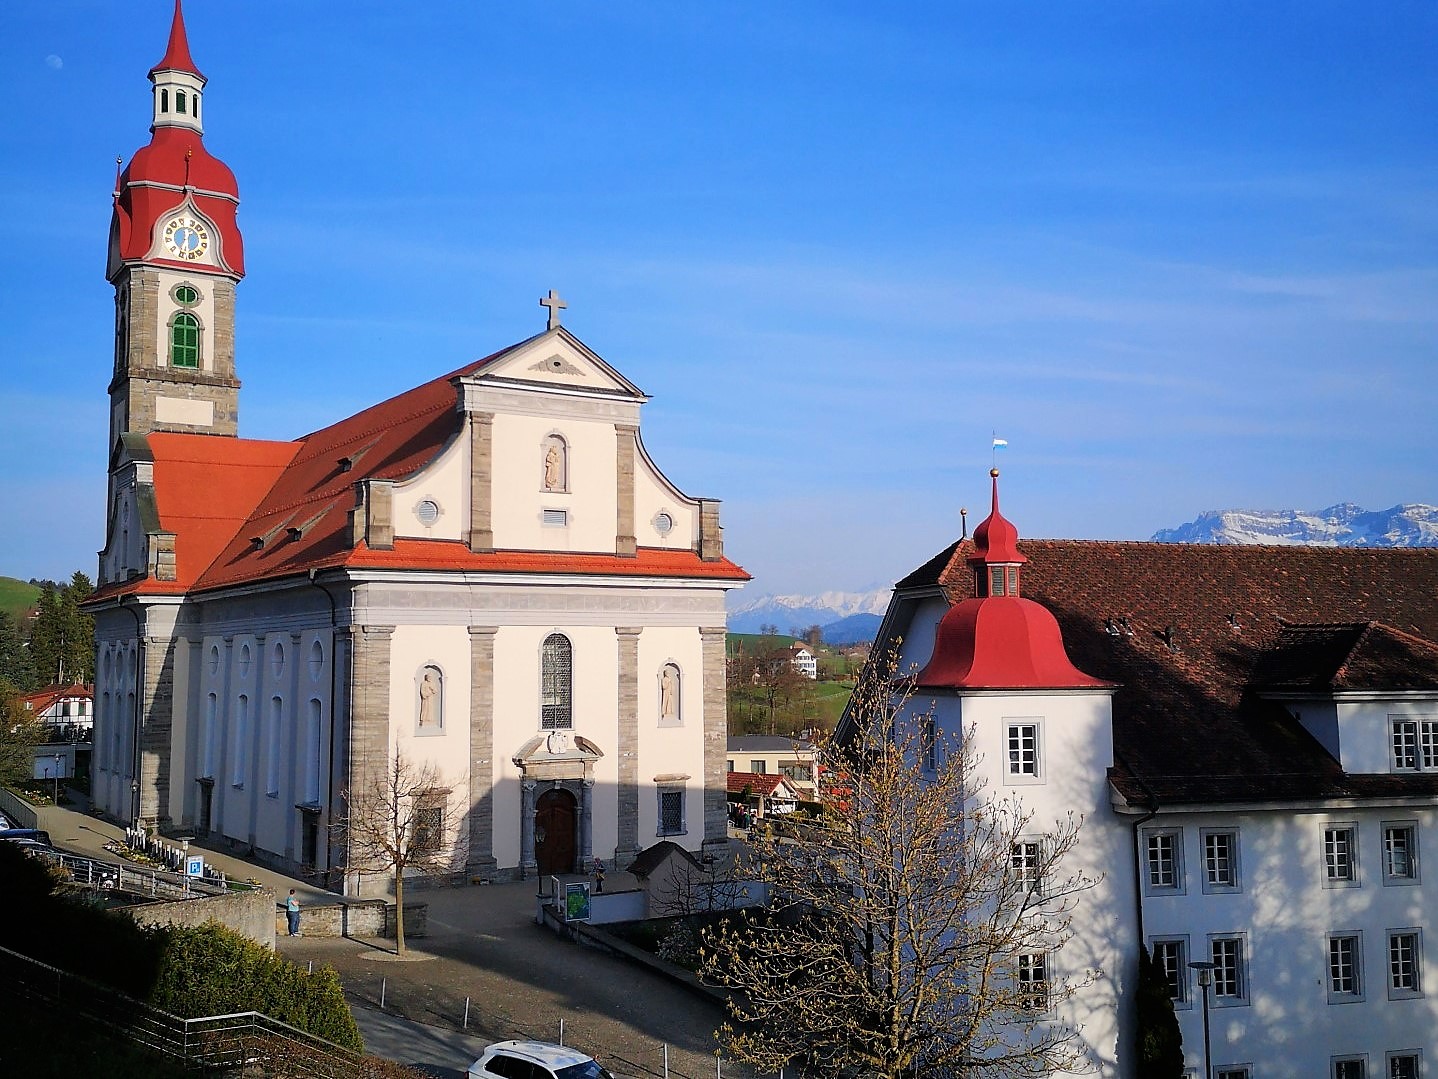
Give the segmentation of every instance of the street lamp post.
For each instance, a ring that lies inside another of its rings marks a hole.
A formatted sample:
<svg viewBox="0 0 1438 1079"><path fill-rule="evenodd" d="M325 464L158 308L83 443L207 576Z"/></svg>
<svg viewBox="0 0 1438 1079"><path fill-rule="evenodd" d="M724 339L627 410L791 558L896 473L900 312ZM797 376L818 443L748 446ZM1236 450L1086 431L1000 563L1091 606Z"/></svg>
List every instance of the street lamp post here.
<svg viewBox="0 0 1438 1079"><path fill-rule="evenodd" d="M59 797L58 790L62 758L62 754L56 753L53 757L55 764L53 775L54 783L54 806L59 807Z"/></svg>
<svg viewBox="0 0 1438 1079"><path fill-rule="evenodd" d="M1212 1079L1210 1033L1209 996L1215 964L1211 962L1193 962L1188 965L1197 972L1198 982L1203 994L1202 1006L1204 1043L1204 1079Z"/></svg>

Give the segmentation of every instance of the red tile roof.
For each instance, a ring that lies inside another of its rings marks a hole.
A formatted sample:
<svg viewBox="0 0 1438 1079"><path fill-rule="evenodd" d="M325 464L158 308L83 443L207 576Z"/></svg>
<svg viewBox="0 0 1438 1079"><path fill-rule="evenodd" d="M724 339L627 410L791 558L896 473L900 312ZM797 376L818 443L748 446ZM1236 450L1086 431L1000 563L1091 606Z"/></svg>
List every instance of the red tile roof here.
<svg viewBox="0 0 1438 1079"><path fill-rule="evenodd" d="M771 796L781 784L788 786L786 778L781 774L768 774L732 771L727 773L727 791L731 794L743 794L747 788L752 794ZM789 787L789 795L797 795L791 786Z"/></svg>
<svg viewBox="0 0 1438 1079"><path fill-rule="evenodd" d="M292 442L266 442L201 435L156 433L149 436L161 526L177 534L177 579L173 583L141 579L106 587L95 594L98 600L128 593L176 594L299 575L330 567L419 569L506 573L581 574L744 580L749 576L729 559L706 563L692 550L641 548L634 559L599 553L516 551L473 554L463 542L398 538L390 551L351 544L349 519L356 481L368 478L399 480L427 466L460 429L454 378L474 373L527 341L474 362Z"/></svg>
<svg viewBox="0 0 1438 1079"><path fill-rule="evenodd" d="M1284 708L1250 691L1261 664L1293 624L1378 622L1384 626L1348 651L1346 664L1333 663L1335 688L1356 688L1375 678L1374 688L1426 688L1427 668L1405 674L1392 657L1396 641L1411 655L1427 656L1438 636L1438 548L1365 549L1056 540L1025 540L1024 595L1046 606L1058 619L1069 654L1080 670L1120 685L1113 701L1117 784L1135 800L1235 800L1348 795L1391 787L1438 792L1438 776L1348 776ZM954 544L898 583L897 590L941 586L955 603L972 595L971 543Z"/></svg>
<svg viewBox="0 0 1438 1079"><path fill-rule="evenodd" d="M93 688L79 683L63 686L53 685L33 693L21 697L22 706L33 715L38 717L61 700L68 698L75 699L93 700Z"/></svg>

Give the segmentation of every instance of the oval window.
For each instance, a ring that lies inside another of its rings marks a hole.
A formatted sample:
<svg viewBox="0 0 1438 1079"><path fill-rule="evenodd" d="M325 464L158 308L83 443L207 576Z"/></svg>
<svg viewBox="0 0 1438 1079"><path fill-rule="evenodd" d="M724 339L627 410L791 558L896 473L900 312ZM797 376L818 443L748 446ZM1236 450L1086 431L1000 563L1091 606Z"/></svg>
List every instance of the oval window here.
<svg viewBox="0 0 1438 1079"><path fill-rule="evenodd" d="M435 501L426 499L419 502L415 507L415 514L421 524L427 527L434 525L440 514L440 508Z"/></svg>
<svg viewBox="0 0 1438 1079"><path fill-rule="evenodd" d="M174 289L173 296L175 302L183 306L193 306L199 302L200 296L197 289L189 285L179 285Z"/></svg>
<svg viewBox="0 0 1438 1079"><path fill-rule="evenodd" d="M674 522L672 517L668 513L661 512L653 519L653 525L656 531L662 536L666 535L674 528Z"/></svg>

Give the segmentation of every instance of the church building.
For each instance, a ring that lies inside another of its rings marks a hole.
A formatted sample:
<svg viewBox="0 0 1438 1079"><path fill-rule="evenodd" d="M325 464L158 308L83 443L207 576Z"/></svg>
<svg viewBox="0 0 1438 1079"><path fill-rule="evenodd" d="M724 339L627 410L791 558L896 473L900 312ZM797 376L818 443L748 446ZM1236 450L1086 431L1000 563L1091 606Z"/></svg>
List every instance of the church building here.
<svg viewBox="0 0 1438 1079"><path fill-rule="evenodd" d="M151 72L151 137L116 177L107 274L115 290L115 352L110 401L107 533L89 611L96 621L94 805L110 817L167 831L201 833L350 894L387 886L358 868L340 830L348 793L369 790L399 756L440 780L419 795L425 839L449 855L443 876L467 881L577 871L596 858L622 866L661 836L693 851L726 841L724 595L749 577L724 555L717 501L685 495L655 466L641 440L642 391L560 324L563 302L550 290L544 331L290 442L240 438L234 295L245 270L235 175L203 145L208 83L192 60L178 0L166 50Z"/></svg>

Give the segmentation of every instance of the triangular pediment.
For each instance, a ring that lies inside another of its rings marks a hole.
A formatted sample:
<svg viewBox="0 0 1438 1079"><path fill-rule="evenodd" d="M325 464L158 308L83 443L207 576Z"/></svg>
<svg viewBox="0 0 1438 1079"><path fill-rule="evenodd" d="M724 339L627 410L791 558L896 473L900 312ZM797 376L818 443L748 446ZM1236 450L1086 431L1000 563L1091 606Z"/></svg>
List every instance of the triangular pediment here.
<svg viewBox="0 0 1438 1079"><path fill-rule="evenodd" d="M477 380L532 383L583 391L646 399L642 391L566 330L559 327L518 345L476 373Z"/></svg>

